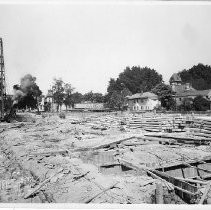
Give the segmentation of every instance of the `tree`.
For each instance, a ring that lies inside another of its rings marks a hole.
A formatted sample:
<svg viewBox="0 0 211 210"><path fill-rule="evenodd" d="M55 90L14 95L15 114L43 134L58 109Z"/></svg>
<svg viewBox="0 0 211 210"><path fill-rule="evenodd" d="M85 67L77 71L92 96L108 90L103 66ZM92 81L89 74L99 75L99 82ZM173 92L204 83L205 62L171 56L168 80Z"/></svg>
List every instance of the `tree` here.
<svg viewBox="0 0 211 210"><path fill-rule="evenodd" d="M155 88L152 89L152 92L157 95L158 95L158 97L161 102L161 106L167 109L167 110L171 110L175 108L175 106L174 93L169 85L163 84L165 83L161 83L157 85L156 84Z"/></svg>
<svg viewBox="0 0 211 210"><path fill-rule="evenodd" d="M114 109L123 110L126 105L127 100L126 97L127 96L129 96L133 94L126 88L125 88L121 91L114 91L109 98L107 102L107 106L110 108ZM105 98L107 97L109 96L105 96Z"/></svg>
<svg viewBox="0 0 211 210"><path fill-rule="evenodd" d="M112 93L114 91L120 91L124 89L124 88L128 88L132 93L133 94L144 91L142 92L150 91L158 84L162 82L162 75L158 74L154 69L151 69L147 67L141 68L138 66L133 66L132 68L128 67L121 73L120 73L118 78L116 80L114 79L110 79L109 84L107 90L108 93Z"/></svg>
<svg viewBox="0 0 211 210"><path fill-rule="evenodd" d="M93 103L103 103L104 99L104 98L103 94L99 93L94 93L91 91L89 92L84 94L83 96L83 100L85 101L89 101Z"/></svg>
<svg viewBox="0 0 211 210"><path fill-rule="evenodd" d="M73 108L76 103L81 103L83 99L83 95L81 93L77 92L76 92L72 94L72 104L71 104Z"/></svg>
<svg viewBox="0 0 211 210"><path fill-rule="evenodd" d="M119 82L120 84L124 84L124 87L127 87L133 94L144 91L142 92L150 91L158 84L161 82L162 82L162 75L158 74L154 69L147 68L149 67L140 68L140 66L133 66L132 68L126 67L126 68L123 72L119 74Z"/></svg>
<svg viewBox="0 0 211 210"><path fill-rule="evenodd" d="M211 66L207 65L206 65L199 63L198 65L194 65L194 66L187 70L185 69L179 72L179 74L182 80L182 82L189 83L193 86L192 87L198 90L200 90L211 89Z"/></svg>
<svg viewBox="0 0 211 210"><path fill-rule="evenodd" d="M54 82L52 87L53 97L54 102L57 104L57 112L59 111L59 107L61 107L64 101L64 95L65 97L64 90L64 83L62 79L60 78L58 79L54 78Z"/></svg>
<svg viewBox="0 0 211 210"><path fill-rule="evenodd" d="M72 94L74 90L74 89L70 83L66 83L65 85L64 83L64 92L65 94L64 99L64 103L66 107L67 110L68 105L69 107L72 106L73 102L73 99Z"/></svg>
<svg viewBox="0 0 211 210"><path fill-rule="evenodd" d="M118 91L114 91L111 95L111 96L108 102L108 107L113 109L117 109L120 110L122 106L122 99L121 95Z"/></svg>
<svg viewBox="0 0 211 210"><path fill-rule="evenodd" d="M210 109L210 101L209 101L201 96L200 94L199 96L195 97L193 101L193 106L196 111L205 111Z"/></svg>
<svg viewBox="0 0 211 210"><path fill-rule="evenodd" d="M186 111L190 111L194 109L193 104L193 99L191 98L184 98L183 102L182 103L178 108L180 110Z"/></svg>
<svg viewBox="0 0 211 210"><path fill-rule="evenodd" d="M93 96L94 94L91 90L90 92L86 93L83 95L83 99L84 101L88 101L93 102Z"/></svg>
<svg viewBox="0 0 211 210"><path fill-rule="evenodd" d="M98 103L103 103L104 101L104 97L102 93L94 93L93 95L93 99L92 97L93 101L91 102Z"/></svg>
<svg viewBox="0 0 211 210"><path fill-rule="evenodd" d="M111 78L109 82L109 84L107 88L107 92L109 93L113 93L115 91L121 91L123 87L122 86L118 78L116 80L112 78Z"/></svg>

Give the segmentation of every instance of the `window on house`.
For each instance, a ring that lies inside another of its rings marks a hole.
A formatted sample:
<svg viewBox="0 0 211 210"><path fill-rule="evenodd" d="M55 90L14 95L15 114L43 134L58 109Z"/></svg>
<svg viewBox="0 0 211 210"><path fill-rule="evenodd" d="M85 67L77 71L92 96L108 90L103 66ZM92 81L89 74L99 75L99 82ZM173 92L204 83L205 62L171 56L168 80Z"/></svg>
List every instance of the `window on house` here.
<svg viewBox="0 0 211 210"><path fill-rule="evenodd" d="M179 102L180 101L183 99L179 98Z"/></svg>

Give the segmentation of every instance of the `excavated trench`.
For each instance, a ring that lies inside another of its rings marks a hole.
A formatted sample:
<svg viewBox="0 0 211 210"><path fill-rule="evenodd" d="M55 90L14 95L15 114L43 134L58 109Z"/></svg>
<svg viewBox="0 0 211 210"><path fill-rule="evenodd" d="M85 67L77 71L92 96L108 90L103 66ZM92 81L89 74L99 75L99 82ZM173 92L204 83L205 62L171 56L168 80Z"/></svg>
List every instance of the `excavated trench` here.
<svg viewBox="0 0 211 210"><path fill-rule="evenodd" d="M116 151L112 150L113 151L91 151L83 153L80 157L85 163L89 163L93 164L98 167L99 172L105 175L111 175L124 176L129 174L135 176L140 176L140 170L139 172L138 172L132 168L118 162L117 158L118 154ZM161 168L154 168L159 171L164 172L172 177L185 179L189 178L193 179L210 180L211 178L211 159L201 162L194 162L189 166L181 164L169 167ZM174 191L170 191L164 188L163 199L165 204L175 204L194 203L196 199L195 197L191 198L188 196L184 196L184 194L176 190ZM156 203L155 194L151 198L151 203ZM143 172L141 175L147 175L147 172ZM194 186L198 187L198 184L191 184ZM187 189L188 191L188 186Z"/></svg>

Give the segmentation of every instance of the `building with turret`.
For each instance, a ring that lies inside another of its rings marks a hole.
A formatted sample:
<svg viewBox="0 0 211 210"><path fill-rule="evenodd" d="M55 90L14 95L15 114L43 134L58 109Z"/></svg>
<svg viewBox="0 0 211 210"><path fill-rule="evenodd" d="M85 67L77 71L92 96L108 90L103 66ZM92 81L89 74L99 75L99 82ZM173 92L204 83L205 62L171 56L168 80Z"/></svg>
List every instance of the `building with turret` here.
<svg viewBox="0 0 211 210"><path fill-rule="evenodd" d="M192 87L190 83L183 83L180 76L178 76L180 75L175 73L175 74L172 75L169 81L170 85L172 89L175 93L175 100L177 105L181 105L185 99L193 99L197 96L199 96L199 95L203 97L209 101L211 101L211 89L205 90L197 90Z"/></svg>

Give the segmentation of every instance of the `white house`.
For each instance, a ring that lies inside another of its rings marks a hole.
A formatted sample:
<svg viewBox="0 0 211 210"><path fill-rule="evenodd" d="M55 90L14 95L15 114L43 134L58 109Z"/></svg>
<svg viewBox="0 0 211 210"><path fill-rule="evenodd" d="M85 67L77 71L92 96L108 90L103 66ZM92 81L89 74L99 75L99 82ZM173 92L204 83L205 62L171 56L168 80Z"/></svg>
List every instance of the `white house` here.
<svg viewBox="0 0 211 210"><path fill-rule="evenodd" d="M153 93L149 92L145 92L143 93L137 93L131 96L127 96L126 98L128 99L128 109L131 111L151 111L155 109L156 107L160 105L160 101L158 100L158 96Z"/></svg>

